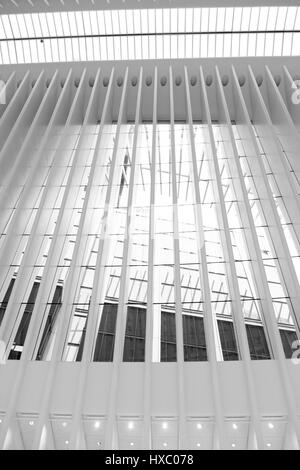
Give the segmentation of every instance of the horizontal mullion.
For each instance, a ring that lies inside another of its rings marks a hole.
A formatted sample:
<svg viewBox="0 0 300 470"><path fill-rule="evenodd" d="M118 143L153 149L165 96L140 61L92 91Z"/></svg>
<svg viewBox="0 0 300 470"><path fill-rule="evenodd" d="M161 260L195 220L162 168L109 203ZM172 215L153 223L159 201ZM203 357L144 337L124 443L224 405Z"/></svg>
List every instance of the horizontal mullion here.
<svg viewBox="0 0 300 470"><path fill-rule="evenodd" d="M290 30L232 30L210 31L186 31L152 32L130 33L91 34L75 35L66 35L44 36L16 37L4 38L0 38L0 42L7 42L30 41L38 40L42 41L47 40L72 39L104 38L138 37L161 36L182 36L186 35L190 36L207 35L221 35L250 34L281 34L300 33L300 30L288 29Z"/></svg>

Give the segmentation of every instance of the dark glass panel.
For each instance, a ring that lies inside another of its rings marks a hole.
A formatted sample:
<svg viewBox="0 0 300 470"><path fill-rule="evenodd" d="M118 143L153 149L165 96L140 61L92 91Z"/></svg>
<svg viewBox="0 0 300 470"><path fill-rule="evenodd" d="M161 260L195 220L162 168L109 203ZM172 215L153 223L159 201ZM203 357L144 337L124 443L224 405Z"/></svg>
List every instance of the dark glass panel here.
<svg viewBox="0 0 300 470"><path fill-rule="evenodd" d="M33 286L27 303L20 324L11 350L8 359L16 360L20 360L25 341L31 317L34 307L40 284L41 283L35 282Z"/></svg>
<svg viewBox="0 0 300 470"><path fill-rule="evenodd" d="M206 361L207 359L206 343L205 338L204 325L203 318L195 316L183 315L183 329L184 351L184 361Z"/></svg>
<svg viewBox="0 0 300 470"><path fill-rule="evenodd" d="M218 326L221 344L223 356L224 361L232 361L239 360L239 358L233 322L228 321L218 320Z"/></svg>
<svg viewBox="0 0 300 470"><path fill-rule="evenodd" d="M292 346L293 342L297 340L297 335L295 331L289 330L280 329L280 334L283 347L286 358L288 359L292 358L292 355L295 350L298 349L298 345L297 347L293 349Z"/></svg>
<svg viewBox="0 0 300 470"><path fill-rule="evenodd" d="M268 346L263 327L259 325L253 325L247 324L246 329L251 359L258 360L271 359L271 358Z"/></svg>
<svg viewBox="0 0 300 470"><path fill-rule="evenodd" d="M103 309L98 332L96 342L93 361L97 362L112 362L113 360L115 333L117 314L118 304L108 304L108 303L103 306Z"/></svg>
<svg viewBox="0 0 300 470"><path fill-rule="evenodd" d="M46 322L43 334L39 348L37 356L37 360L43 360L43 358L53 331L54 326L57 316L62 304L62 294L63 290L62 286L57 286L54 294L52 302L50 306L49 313Z"/></svg>
<svg viewBox="0 0 300 470"><path fill-rule="evenodd" d="M132 306L129 306L127 310L127 316L125 338L123 357L123 362L143 362L145 359L145 340L146 318L146 309Z"/></svg>
<svg viewBox="0 0 300 470"><path fill-rule="evenodd" d="M15 281L14 277L13 279L11 279L10 283L0 307L0 327L3 320L7 307L12 291Z"/></svg>
<svg viewBox="0 0 300 470"><path fill-rule="evenodd" d="M177 358L176 345L176 333L175 314L172 312L161 311L161 362L176 362Z"/></svg>

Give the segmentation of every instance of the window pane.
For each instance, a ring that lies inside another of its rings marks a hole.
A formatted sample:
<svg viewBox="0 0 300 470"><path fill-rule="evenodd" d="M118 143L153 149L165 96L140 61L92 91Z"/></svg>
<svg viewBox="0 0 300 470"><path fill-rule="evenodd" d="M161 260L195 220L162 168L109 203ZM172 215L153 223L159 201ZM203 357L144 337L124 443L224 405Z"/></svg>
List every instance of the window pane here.
<svg viewBox="0 0 300 470"><path fill-rule="evenodd" d="M113 362L114 343L116 323L118 304L105 304L103 308L100 324L98 332L93 360L96 362Z"/></svg>
<svg viewBox="0 0 300 470"><path fill-rule="evenodd" d="M35 282L32 289L21 320L12 348L9 355L9 359L16 360L20 360L27 333L30 322L31 316L34 308L35 302L37 296L40 283Z"/></svg>
<svg viewBox="0 0 300 470"><path fill-rule="evenodd" d="M176 347L176 335L175 314L172 312L167 312L163 311L161 314L161 362L176 362L177 358Z"/></svg>
<svg viewBox="0 0 300 470"><path fill-rule="evenodd" d="M228 321L218 320L218 326L220 337L223 356L224 361L238 360L239 358L236 341L233 323Z"/></svg>
<svg viewBox="0 0 300 470"><path fill-rule="evenodd" d="M52 336L55 323L58 313L60 310L62 303L61 304L62 298L62 290L63 292L62 286L57 286L54 295L50 308L49 312L45 326L41 342L39 348L37 356L37 360L41 360L43 359L49 345L51 336Z"/></svg>
<svg viewBox="0 0 300 470"><path fill-rule="evenodd" d="M293 342L297 340L297 336L295 331L290 330L286 330L280 329L280 334L283 347L286 358L289 359L291 358L293 353L295 351L295 347L293 350L292 346Z"/></svg>
<svg viewBox="0 0 300 470"><path fill-rule="evenodd" d="M194 316L183 315L183 328L184 350L184 361L207 361L207 356L206 345L204 327L203 318Z"/></svg>
<svg viewBox="0 0 300 470"><path fill-rule="evenodd" d="M127 312L127 318L125 338L123 360L125 362L143 362L145 359L145 338L146 316L146 309L135 307L129 306Z"/></svg>
<svg viewBox="0 0 300 470"><path fill-rule="evenodd" d="M0 327L5 313L11 294L15 281L14 277L10 282L9 286L0 307Z"/></svg>
<svg viewBox="0 0 300 470"><path fill-rule="evenodd" d="M251 359L258 360L267 359L271 359L271 358L267 343L263 327L256 325L251 325L247 324L246 327L250 352Z"/></svg>

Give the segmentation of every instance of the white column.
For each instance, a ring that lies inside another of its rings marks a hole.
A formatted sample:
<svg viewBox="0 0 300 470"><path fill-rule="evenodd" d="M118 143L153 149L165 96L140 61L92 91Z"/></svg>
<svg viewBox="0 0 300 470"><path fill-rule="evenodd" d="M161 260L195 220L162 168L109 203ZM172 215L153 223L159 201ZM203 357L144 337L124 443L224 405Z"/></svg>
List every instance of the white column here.
<svg viewBox="0 0 300 470"><path fill-rule="evenodd" d="M290 254L285 236L277 210L273 196L262 160L259 158L257 162L257 170L256 189L260 199L271 236L271 245L273 244L275 248L278 260L279 270L279 274L282 274L282 285L290 299L291 303L293 307L291 312L294 319L295 326L299 332L300 318L299 304L300 300L300 288L295 269ZM300 210L296 208L299 203L299 197L295 192L294 183L288 170L285 165L285 161L284 156L281 152L276 134L272 125L265 105L252 71L250 66L249 71L250 86L253 109L253 115L254 123L266 152L272 156L272 160L270 165L273 170L275 175L280 178L280 189L283 195L284 201L288 203L292 221L294 213L298 221Z"/></svg>
<svg viewBox="0 0 300 470"><path fill-rule="evenodd" d="M29 95L30 77L30 73L31 72L27 71L8 106L6 108L1 118L0 125L0 140L2 147L8 139L11 131L16 124L16 116L19 116Z"/></svg>
<svg viewBox="0 0 300 470"><path fill-rule="evenodd" d="M111 105L114 76L114 69L112 69L108 88L106 94L104 106L101 119L100 127L94 152L82 213L71 264L65 288L65 295L61 313L62 317L68 317L68 309L69 311L69 316L72 312L72 305L74 294L74 289L80 273L80 267L84 253L85 240L83 236L83 232L85 227L88 222L87 215L89 207L93 202L91 196L93 186L100 183L96 181L97 174L96 170L98 159L102 157L99 153L104 127L107 121L109 109ZM97 321L97 309L93 299L91 299L87 323L84 347L80 367L76 397L73 410L73 417L69 449L79 449L82 444L83 431L82 420L84 394L86 389L86 383L88 375L88 370L95 332ZM95 97L99 93L100 71L98 71L94 86L97 91ZM105 177L105 173L103 170L103 181Z"/></svg>
<svg viewBox="0 0 300 470"><path fill-rule="evenodd" d="M218 375L217 346L215 333L214 316L212 309L211 300L209 277L208 271L203 218L199 182L196 151L194 136L192 109L187 71L185 68L185 84L187 104L187 119L189 126L189 133L191 149L191 171L193 183L193 189L195 204L195 218L197 233L197 245L199 268L199 275L203 292L203 318L208 357L210 368L211 382L215 415L215 423L213 445L216 450L222 448L222 442L224 434L223 427L223 423L224 419L220 385ZM202 69L200 69L200 88L202 85ZM206 113L207 105L204 103ZM203 94L202 87L200 93ZM204 96L204 99L208 97Z"/></svg>
<svg viewBox="0 0 300 470"><path fill-rule="evenodd" d="M22 377L25 372L26 344L21 358L22 366L16 379L13 391L12 392L9 406L2 424L0 434L0 448L2 448L7 431L8 426L11 419L16 410L15 409L18 393L21 388ZM47 265L51 264L51 257L49 252L42 282L39 291L31 318L31 322L27 334L27 344L30 343L32 325L33 325L37 314L41 309L39 305L37 305L43 291L44 286L48 287L47 281L45 277ZM65 127L65 132L67 132L71 118L78 113L78 108L81 104L79 99L80 97L83 85L80 85L78 89L72 106L69 115L68 121ZM36 217L35 222L36 225L33 227L30 242L33 243L37 225L42 214L43 202L47 196L47 192L45 190L39 207L39 211ZM19 273L20 275L21 269L26 269L27 265L24 261L24 257ZM31 256L30 252L36 248L28 246L28 256ZM84 83L85 71L82 76L82 84ZM53 245L55 248L55 234L53 237ZM66 82L66 94L69 89ZM59 153L57 153L57 158L59 158ZM71 79L71 73L68 78Z"/></svg>
<svg viewBox="0 0 300 470"><path fill-rule="evenodd" d="M172 197L173 231L174 268L174 289L175 311L176 337L177 369L178 397L179 422L178 423L179 449L185 448L184 442L185 436L185 417L186 413L185 408L184 370L184 354L183 331L182 305L181 296L180 254L179 236L179 223L178 204L177 187L176 164L175 135L174 97L173 84L173 73L172 66L169 67L170 95L170 125L171 131L170 135L171 139L171 175Z"/></svg>
<svg viewBox="0 0 300 470"><path fill-rule="evenodd" d="M135 123L133 143L133 148L131 164L131 168L127 206L127 213L126 217L122 265L120 280L120 288L115 337L111 382L110 393L108 407L108 417L105 444L106 448L111 448L116 430L116 408L118 396L118 386L120 366L122 362L124 341L127 313L127 306L129 279L130 272L129 267L131 256L132 246L131 231L134 224L135 215L133 209L135 202L136 189L135 188L135 181L137 177L136 169L139 157L139 153L137 150L141 112L143 69L141 66L139 75L138 92L136 103Z"/></svg>
<svg viewBox="0 0 300 470"><path fill-rule="evenodd" d="M269 290L260 249L252 216L246 189L242 175L242 171L238 158L236 163L240 176L241 185L244 195L244 201L249 225L252 236L251 242L248 246L250 256L252 260L257 260L253 263L253 267L256 273L255 277L263 308L263 313L269 337L275 358L278 364L278 370L281 377L282 388L285 395L288 412L288 417L296 432L299 440L300 436L295 400L286 365L286 360L284 355L279 331L275 317L272 301ZM236 121L242 138L249 141L255 153L252 165L256 162L257 167L253 170L256 175L260 161L260 153L246 105L242 94L234 68L232 68L233 80L234 85L235 103Z"/></svg>
<svg viewBox="0 0 300 470"><path fill-rule="evenodd" d="M16 91L16 73L12 72L10 76L8 78L5 83L5 86L1 89L0 90L0 122L1 124L1 119L3 115L10 103Z"/></svg>
<svg viewBox="0 0 300 470"><path fill-rule="evenodd" d="M151 173L150 203L149 224L148 271L147 302L146 327L145 352L145 365L144 388L144 415L145 437L145 449L151 449L152 440L151 431L151 409L152 395L151 391L152 373L154 322L154 316L158 307L154 305L154 300L156 292L157 281L155 277L155 266L154 268L156 247L155 238L155 214L156 192L156 172L157 160L156 156L157 142L157 96L158 78L157 67L155 67L154 72L153 95L153 121L152 134Z"/></svg>

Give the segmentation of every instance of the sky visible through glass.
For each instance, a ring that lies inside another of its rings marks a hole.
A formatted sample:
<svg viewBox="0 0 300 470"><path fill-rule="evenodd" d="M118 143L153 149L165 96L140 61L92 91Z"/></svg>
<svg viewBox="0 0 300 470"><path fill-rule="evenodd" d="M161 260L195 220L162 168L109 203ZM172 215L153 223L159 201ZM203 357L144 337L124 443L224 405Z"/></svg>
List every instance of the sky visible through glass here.
<svg viewBox="0 0 300 470"><path fill-rule="evenodd" d="M214 57L276 56L289 55L300 55L300 18L299 7L238 7L236 8L181 8L91 11L0 15L0 64L113 60L156 59Z"/></svg>

